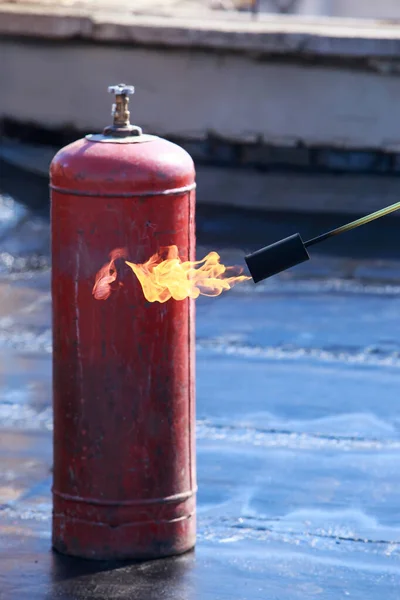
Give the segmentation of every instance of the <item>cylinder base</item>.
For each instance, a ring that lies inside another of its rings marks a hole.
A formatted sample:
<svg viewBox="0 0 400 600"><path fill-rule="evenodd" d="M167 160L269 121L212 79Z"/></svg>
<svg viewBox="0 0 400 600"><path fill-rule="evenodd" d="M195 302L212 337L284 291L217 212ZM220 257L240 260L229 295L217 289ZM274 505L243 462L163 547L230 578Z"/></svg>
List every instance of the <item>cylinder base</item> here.
<svg viewBox="0 0 400 600"><path fill-rule="evenodd" d="M76 520L60 515L53 515L53 528L52 545L55 550L66 555L95 560L143 560L167 557L182 554L194 548L196 539L196 518L194 514L177 520L148 523L129 523L116 527L112 527L107 524Z"/></svg>

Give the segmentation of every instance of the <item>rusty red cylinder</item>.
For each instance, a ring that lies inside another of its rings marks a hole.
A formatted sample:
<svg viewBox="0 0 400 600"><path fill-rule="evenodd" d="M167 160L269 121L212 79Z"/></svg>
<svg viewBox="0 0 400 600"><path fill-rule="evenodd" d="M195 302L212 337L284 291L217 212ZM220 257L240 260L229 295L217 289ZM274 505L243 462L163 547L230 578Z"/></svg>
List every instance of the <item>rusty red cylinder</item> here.
<svg viewBox="0 0 400 600"><path fill-rule="evenodd" d="M107 261L110 251L116 248L126 248L128 261L142 264L163 246L176 245L182 260L195 260L194 206L195 200L195 174L192 158L179 146L157 137L139 135L118 139L94 136L74 142L57 153L51 165L52 282L53 310L54 477L53 488L53 548L65 554L94 559L146 559L179 554L191 549L195 543L195 422L194 305L192 300L147 303L133 271L121 260L118 269L118 284L107 300L96 300L92 294L96 273Z"/></svg>

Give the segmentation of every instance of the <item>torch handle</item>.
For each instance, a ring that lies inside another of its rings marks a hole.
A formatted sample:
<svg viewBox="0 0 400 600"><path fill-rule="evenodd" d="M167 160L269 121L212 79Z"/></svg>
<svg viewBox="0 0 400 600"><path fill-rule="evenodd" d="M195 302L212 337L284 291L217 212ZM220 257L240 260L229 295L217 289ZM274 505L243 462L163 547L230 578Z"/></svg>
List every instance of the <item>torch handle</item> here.
<svg viewBox="0 0 400 600"><path fill-rule="evenodd" d="M354 221L344 225L325 233L304 242L304 246L308 247L340 234L354 229L358 227L366 224L374 220L382 217L387 215L400 209L400 201L394 204L370 214L360 218Z"/></svg>

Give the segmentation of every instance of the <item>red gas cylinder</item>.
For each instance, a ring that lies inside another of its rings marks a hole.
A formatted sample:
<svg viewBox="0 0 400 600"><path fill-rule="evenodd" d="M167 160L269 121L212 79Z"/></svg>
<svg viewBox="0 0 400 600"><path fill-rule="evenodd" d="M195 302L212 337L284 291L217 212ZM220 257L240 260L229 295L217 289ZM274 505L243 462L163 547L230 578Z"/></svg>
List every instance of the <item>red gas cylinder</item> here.
<svg viewBox="0 0 400 600"><path fill-rule="evenodd" d="M156 558L185 552L195 545L195 431L194 306L191 300L148 303L131 269L121 260L118 269L118 287L106 301L95 300L92 293L96 275L114 248L126 248L128 261L143 263L164 246L177 245L182 260L195 260L195 173L192 159L182 148L158 137L144 134L129 123L128 98L133 89L123 84L108 89L116 94L114 125L105 129L103 134L88 136L59 150L50 167L51 189L53 331L54 442L53 519L53 547L61 553L95 559L135 559Z"/></svg>

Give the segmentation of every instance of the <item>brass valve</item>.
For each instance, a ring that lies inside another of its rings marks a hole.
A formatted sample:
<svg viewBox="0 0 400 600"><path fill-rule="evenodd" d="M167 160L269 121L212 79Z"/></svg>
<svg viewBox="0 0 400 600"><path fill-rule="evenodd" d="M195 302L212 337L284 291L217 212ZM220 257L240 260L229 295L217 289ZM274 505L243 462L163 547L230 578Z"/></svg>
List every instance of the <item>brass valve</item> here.
<svg viewBox="0 0 400 600"><path fill-rule="evenodd" d="M121 84L113 85L108 87L108 92L115 95L115 102L112 106L113 125L107 127L103 130L104 135L108 135L116 137L135 136L141 136L142 132L141 128L130 123L129 100L129 96L134 94L135 90L133 86L122 83Z"/></svg>

